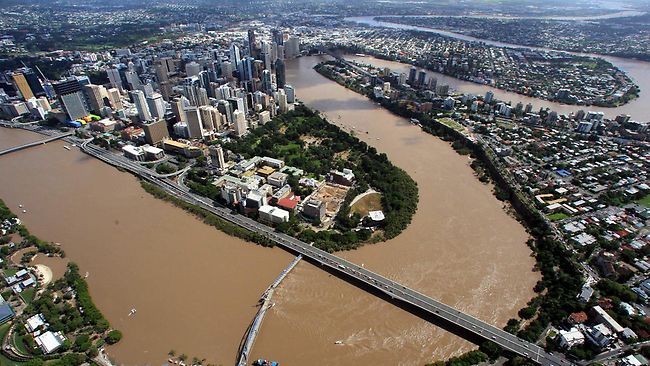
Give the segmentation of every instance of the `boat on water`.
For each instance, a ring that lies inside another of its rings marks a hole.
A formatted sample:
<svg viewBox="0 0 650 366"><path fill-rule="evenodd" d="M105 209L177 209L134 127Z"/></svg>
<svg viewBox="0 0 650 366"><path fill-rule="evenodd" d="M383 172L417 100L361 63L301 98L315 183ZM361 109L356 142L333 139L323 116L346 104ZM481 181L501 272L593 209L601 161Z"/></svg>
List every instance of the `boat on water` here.
<svg viewBox="0 0 650 366"><path fill-rule="evenodd" d="M334 342L336 345L342 345L343 343L343 341L339 340L338 340Z"/></svg>
<svg viewBox="0 0 650 366"><path fill-rule="evenodd" d="M412 118L411 117L410 122L414 124L419 124L420 122L418 119Z"/></svg>
<svg viewBox="0 0 650 366"><path fill-rule="evenodd" d="M132 308L129 313L129 317L130 316L134 315L137 311L135 308Z"/></svg>
<svg viewBox="0 0 650 366"><path fill-rule="evenodd" d="M67 150L70 150L70 147L66 145L62 146Z"/></svg>
<svg viewBox="0 0 650 366"><path fill-rule="evenodd" d="M270 361L263 359L257 359L259 360L255 360L252 364L254 366L279 366L279 363L275 361Z"/></svg>

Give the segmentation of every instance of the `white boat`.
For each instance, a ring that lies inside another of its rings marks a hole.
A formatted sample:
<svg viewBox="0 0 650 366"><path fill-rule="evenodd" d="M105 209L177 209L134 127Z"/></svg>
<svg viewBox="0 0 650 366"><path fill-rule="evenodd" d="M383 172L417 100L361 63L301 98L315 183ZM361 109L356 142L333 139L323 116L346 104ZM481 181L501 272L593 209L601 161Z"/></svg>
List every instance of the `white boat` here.
<svg viewBox="0 0 650 366"><path fill-rule="evenodd" d="M89 274L89 272L86 272L84 278L88 278Z"/></svg>
<svg viewBox="0 0 650 366"><path fill-rule="evenodd" d="M68 146L63 146L66 150L70 150L70 147Z"/></svg>
<svg viewBox="0 0 650 366"><path fill-rule="evenodd" d="M135 308L132 308L129 314L129 316L130 316L134 315L137 311Z"/></svg>
<svg viewBox="0 0 650 366"><path fill-rule="evenodd" d="M19 204L19 208L22 208L24 206L21 204Z"/></svg>
<svg viewBox="0 0 650 366"><path fill-rule="evenodd" d="M28 212L27 211L23 209L22 212L24 213Z"/></svg>
<svg viewBox="0 0 650 366"><path fill-rule="evenodd" d="M344 343L340 340L336 340L338 341L335 341L335 344L340 345Z"/></svg>

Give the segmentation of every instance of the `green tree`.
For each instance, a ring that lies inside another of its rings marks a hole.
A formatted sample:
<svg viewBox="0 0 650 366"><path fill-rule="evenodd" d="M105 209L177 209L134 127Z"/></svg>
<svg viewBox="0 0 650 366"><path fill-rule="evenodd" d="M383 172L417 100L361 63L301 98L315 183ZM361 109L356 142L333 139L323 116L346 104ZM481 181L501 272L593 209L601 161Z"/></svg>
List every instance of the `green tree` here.
<svg viewBox="0 0 650 366"><path fill-rule="evenodd" d="M120 341L122 337L122 335L121 331L117 330L112 330L107 334L106 338L106 342L109 344L114 344Z"/></svg>

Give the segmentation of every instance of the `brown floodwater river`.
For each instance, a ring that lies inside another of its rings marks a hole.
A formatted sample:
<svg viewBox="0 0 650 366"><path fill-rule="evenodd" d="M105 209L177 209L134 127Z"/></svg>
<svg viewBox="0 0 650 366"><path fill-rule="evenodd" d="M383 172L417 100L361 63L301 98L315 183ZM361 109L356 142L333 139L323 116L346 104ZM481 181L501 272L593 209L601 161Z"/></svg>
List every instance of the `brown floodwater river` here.
<svg viewBox="0 0 650 366"><path fill-rule="evenodd" d="M93 299L113 326L123 331L124 337L119 344L108 349L109 356L121 363L161 365L167 358L167 352L172 349L192 357L205 358L212 363L232 364L241 338L256 312L255 306L260 295L293 257L282 249L266 249L223 234L168 203L155 199L143 190L136 179L74 149L70 151L63 148L64 142L55 142L0 157L0 196L26 224L32 233L44 239L61 243L69 259L78 263L82 274L89 273L88 280ZM0 132L0 146L10 146L19 141L31 141L43 137L30 132L2 128ZM134 316L128 316L132 307L138 311ZM26 213L18 208L19 203L25 207Z"/></svg>
<svg viewBox="0 0 650 366"><path fill-rule="evenodd" d="M258 297L293 257L280 249L265 249L224 235L169 204L153 198L141 189L136 179L77 151L66 151L61 141L0 157L0 195L38 237L61 243L69 258L80 265L82 273L89 272L88 282L95 302L114 326L125 332L122 342L107 351L117 361L128 365L162 364L169 349L215 363L233 364L238 343L255 312ZM534 261L526 244L527 232L491 194L491 187L477 182L467 157L457 155L448 144L420 131L417 127L379 107L367 99L324 78L311 69L321 58L309 57L287 62L287 79L297 88L298 98L385 153L417 181L420 191L419 208L407 230L394 240L340 254L346 258L501 327L530 299L539 274L532 271ZM469 350L473 345L304 261L284 281L274 294L275 305L268 313L251 356L275 359L283 365L321 364L326 365L419 365ZM0 128L0 147L35 139L33 133ZM23 204L28 213L18 212L18 204ZM131 308L137 308L136 316L127 316Z"/></svg>
<svg viewBox="0 0 650 366"><path fill-rule="evenodd" d="M386 154L394 163L407 171L419 184L420 202L412 223L404 233L389 242L367 246L341 255L346 258L468 312L501 327L533 296L532 288L540 276L532 271L534 261L525 241L529 238L523 227L505 212L503 204L494 198L489 186L481 184L474 176L467 157L456 154L449 144L422 132L419 128L379 107L367 99L315 73L312 68L322 58L309 56L287 63L287 78L296 89L300 99L310 106L326 114L329 120L342 126ZM291 365L304 365L317 360L330 365L420 365L433 360L459 354L472 348L469 343L409 313L322 272L314 266L300 265L285 281L277 292L276 305L266 320L252 355L274 357ZM343 345L335 344L340 339Z"/></svg>

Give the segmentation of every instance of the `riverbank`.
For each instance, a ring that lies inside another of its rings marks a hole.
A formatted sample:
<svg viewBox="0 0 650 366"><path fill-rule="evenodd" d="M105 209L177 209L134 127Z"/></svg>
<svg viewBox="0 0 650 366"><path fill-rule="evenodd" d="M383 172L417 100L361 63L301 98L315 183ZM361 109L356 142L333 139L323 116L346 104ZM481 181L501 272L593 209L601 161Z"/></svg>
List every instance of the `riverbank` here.
<svg viewBox="0 0 650 366"><path fill-rule="evenodd" d="M302 57L287 63L287 81L299 91L298 98L308 106L317 110L332 123L350 132L406 171L418 184L419 204L411 223L397 238L341 253L344 258L397 281L501 328L533 295L532 289L539 277L532 269L535 263L526 244L528 236L522 226L502 210L503 203L493 197L489 187L477 181L466 157L457 155L448 144L422 132L407 120L395 116L367 99L317 74L312 68L326 57ZM316 358L340 365L381 364L422 365L437 359L447 359L473 349L474 345L427 322L377 299L333 277L323 276L318 267L301 264L276 292L274 312L266 316L264 328L255 346L254 354L268 355L291 364L308 364ZM278 334L293 334L293 344L289 346L277 338ZM345 345L335 345L339 339Z"/></svg>
<svg viewBox="0 0 650 366"><path fill-rule="evenodd" d="M53 277L52 272L46 265L36 264L33 270L19 263L29 262L37 255L35 251L25 251L37 247L39 252L50 255L56 255L61 252L56 247L44 244L45 242L32 235L5 203L0 199L0 221L9 236L2 236L2 244L9 244L4 246L1 255L3 276L17 276L15 280L7 280L7 285L0 289L13 308L14 319L9 318L11 324L3 340L2 353L9 359L22 362L28 361L35 365L42 364L44 360L55 360L70 365L78 365L86 361L90 362L98 355L98 351L106 342L117 343L120 339L113 336L120 332L111 328L109 323L93 302L86 282L79 274L77 265L69 262L64 276L51 285ZM49 345L53 348L45 354L38 342L37 337L48 332L61 331L60 336L53 336L56 343ZM36 329L23 328L24 323L39 316L45 324ZM13 245L7 243L13 234L18 234L22 241ZM24 253L17 265L14 257L20 252ZM54 306L55 302L62 306ZM39 333L29 334L33 331Z"/></svg>
<svg viewBox="0 0 650 366"><path fill-rule="evenodd" d="M585 57L599 58L609 62L630 76L633 81L639 86L640 92L639 97L622 106L615 108L592 107L588 110L603 112L605 116L612 119L621 114L628 114L634 119L643 121L650 112L650 103L648 103L648 91L650 91L650 63L642 61L611 56L606 56L589 53L582 53L570 52L542 47L534 47L487 40L448 31L374 20L372 16L349 17L345 20L359 24L363 24L372 27L378 27L411 30L433 33L470 42L477 42L498 47L506 47L511 49L534 50L563 53ZM513 103L520 101L524 104L531 103L537 108L548 108L560 114L567 114L577 111L577 107L560 103L545 101L540 99L525 97L514 93L498 90L494 90L495 97L505 101L513 101ZM492 88L475 84L477 85L463 85L462 92L484 94Z"/></svg>
<svg viewBox="0 0 650 366"><path fill-rule="evenodd" d="M494 194L499 200L508 201L517 212L517 218L524 223L535 240L527 242L534 252L543 277L542 281L535 286L535 291L539 294L517 313L521 318L533 320L520 330L520 321L513 319L508 324L508 330L532 342L537 341L542 332L551 321L562 321L570 311L582 308L574 298L582 286L581 274L576 264L562 242L554 236L552 228L524 193L510 183L515 181L506 167L503 166L491 150L484 148L481 142L471 138L460 131L431 117L436 111L429 113L420 113L407 108L405 104L398 104L384 98L375 98L371 89L352 84L336 77L319 63L314 69L322 75L378 103L397 115L407 118L415 118L419 120L423 131L450 142L452 146L459 154L466 155L472 153L471 157L479 161L482 166L480 170L488 172L491 178L496 184ZM559 262L562 273L558 274L554 267Z"/></svg>

